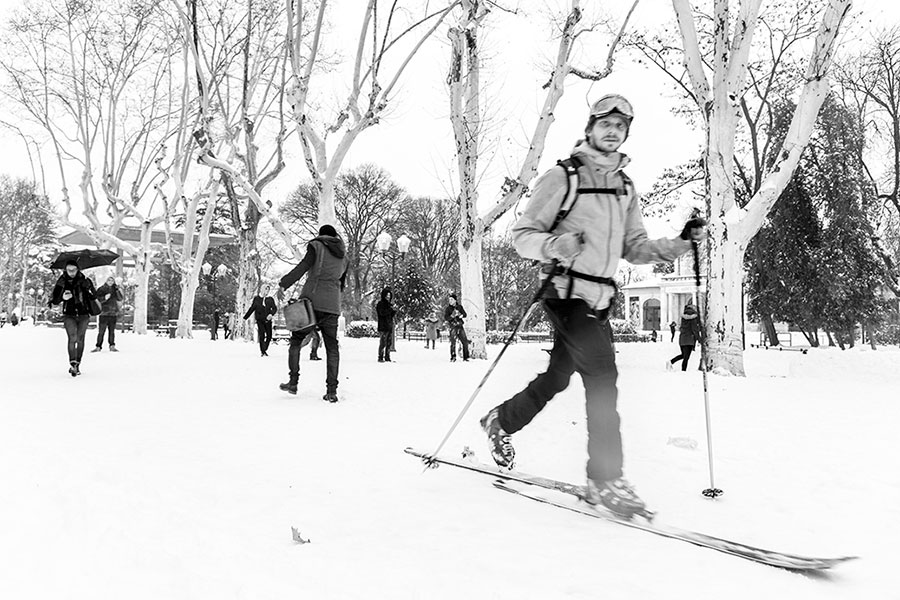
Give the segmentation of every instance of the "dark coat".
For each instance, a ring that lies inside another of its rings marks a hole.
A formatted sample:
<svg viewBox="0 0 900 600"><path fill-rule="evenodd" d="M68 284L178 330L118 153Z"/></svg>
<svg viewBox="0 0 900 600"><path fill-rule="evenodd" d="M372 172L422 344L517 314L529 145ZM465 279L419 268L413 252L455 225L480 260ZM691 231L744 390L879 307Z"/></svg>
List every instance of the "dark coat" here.
<svg viewBox="0 0 900 600"><path fill-rule="evenodd" d="M699 317L692 305L685 306L681 321L679 339L679 345L695 347L696 343L703 339L703 334L700 326Z"/></svg>
<svg viewBox="0 0 900 600"><path fill-rule="evenodd" d="M381 291L381 299L376 305L376 312L379 332L389 332L393 331L395 310L391 304L391 300L387 297L391 292L390 288L386 287Z"/></svg>
<svg viewBox="0 0 900 600"><path fill-rule="evenodd" d="M454 304L448 304L444 312L444 320L448 323L448 327L453 328L462 328L467 314L463 307L458 302Z"/></svg>
<svg viewBox="0 0 900 600"><path fill-rule="evenodd" d="M320 235L308 243L306 254L301 262L281 279L279 284L282 289L287 289L299 280L304 274L308 274L300 294L301 297L309 298L312 302L314 310L334 314L340 314L341 294L344 288L347 266L345 247L343 242L338 236Z"/></svg>
<svg viewBox="0 0 900 600"><path fill-rule="evenodd" d="M112 286L105 284L99 287L96 291L96 296L101 302L101 309L100 316L117 316L119 309L119 302L123 300L123 294L115 283Z"/></svg>
<svg viewBox="0 0 900 600"><path fill-rule="evenodd" d="M242 319L247 320L251 315L255 315L255 319L257 323L263 323L269 320L267 315L275 315L277 312L277 307L274 298L267 296L264 298L258 295L253 298L250 306Z"/></svg>
<svg viewBox="0 0 900 600"><path fill-rule="evenodd" d="M49 305L62 304L62 313L67 316L79 316L90 315L89 303L96 298L93 282L79 271L73 279L64 272L57 281L50 298ZM73 297L68 300L63 300L63 293L68 290L72 292Z"/></svg>

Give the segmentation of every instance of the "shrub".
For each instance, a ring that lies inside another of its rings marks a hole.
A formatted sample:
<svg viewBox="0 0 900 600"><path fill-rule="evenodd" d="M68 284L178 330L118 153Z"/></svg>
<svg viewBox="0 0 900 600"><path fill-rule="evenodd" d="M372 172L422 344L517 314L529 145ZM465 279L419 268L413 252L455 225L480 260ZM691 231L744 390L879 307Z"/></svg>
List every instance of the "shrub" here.
<svg viewBox="0 0 900 600"><path fill-rule="evenodd" d="M379 337L377 329L377 322L373 321L352 321L346 326L345 335L352 338L373 337Z"/></svg>
<svg viewBox="0 0 900 600"><path fill-rule="evenodd" d="M614 342L618 343L637 342L650 342L651 340L650 335L641 333L637 333L631 334L625 333L623 334L614 334Z"/></svg>
<svg viewBox="0 0 900 600"><path fill-rule="evenodd" d="M496 330L486 331L486 344L500 344L505 343L509 336L511 331ZM513 343L515 343L516 339L513 339Z"/></svg>
<svg viewBox="0 0 900 600"><path fill-rule="evenodd" d="M637 334L637 331L634 325L631 321L623 319L610 319L610 324L611 324L614 336L618 339L618 336L624 334Z"/></svg>

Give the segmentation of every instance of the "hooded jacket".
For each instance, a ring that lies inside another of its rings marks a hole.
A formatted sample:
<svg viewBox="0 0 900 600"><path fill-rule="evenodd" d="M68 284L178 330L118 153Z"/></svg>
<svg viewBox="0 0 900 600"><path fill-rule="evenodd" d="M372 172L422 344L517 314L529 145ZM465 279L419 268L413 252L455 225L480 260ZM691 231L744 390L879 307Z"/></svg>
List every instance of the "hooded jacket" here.
<svg viewBox="0 0 900 600"><path fill-rule="evenodd" d="M309 298L312 302L314 310L326 313L341 314L340 297L344 287L347 263L344 243L338 236L321 235L308 242L306 254L301 262L281 279L279 284L282 289L287 289L299 280L304 274L308 274L300 293L301 297Z"/></svg>
<svg viewBox="0 0 900 600"><path fill-rule="evenodd" d="M610 193L588 193L579 195L570 211L553 232L549 232L565 198L568 188L568 176L562 167L553 167L538 179L526 209L511 231L517 253L526 258L549 262L547 247L549 242L559 235L570 232L582 233L584 245L582 251L569 266L574 271L596 277L613 278L622 257L633 264L643 264L672 261L691 248L690 242L679 238L650 240L643 225L639 198L632 186L624 186L622 171L630 162L627 156L618 152L603 153L593 148L585 141L579 141L571 153L584 163L578 170L579 188L624 188L625 194L620 196ZM583 299L593 309L603 309L608 307L616 292L613 286L561 274L555 276L553 285L547 292L546 297ZM548 276L542 272L541 280Z"/></svg>
<svg viewBox="0 0 900 600"><path fill-rule="evenodd" d="M702 339L702 331L700 326L699 317L693 305L687 305L683 312L680 326L679 343L680 346L688 346L695 347L696 343Z"/></svg>
<svg viewBox="0 0 900 600"><path fill-rule="evenodd" d="M49 304L53 305L62 303L62 313L67 316L81 316L90 315L88 304L95 299L95 293L93 282L79 271L73 278L64 272L59 278L52 292ZM63 300L63 293L68 290L74 295L68 300Z"/></svg>
<svg viewBox="0 0 900 600"><path fill-rule="evenodd" d="M389 332L393 331L395 310L387 296L392 293L390 287L385 287L381 293L381 299L376 305L376 312L379 332Z"/></svg>

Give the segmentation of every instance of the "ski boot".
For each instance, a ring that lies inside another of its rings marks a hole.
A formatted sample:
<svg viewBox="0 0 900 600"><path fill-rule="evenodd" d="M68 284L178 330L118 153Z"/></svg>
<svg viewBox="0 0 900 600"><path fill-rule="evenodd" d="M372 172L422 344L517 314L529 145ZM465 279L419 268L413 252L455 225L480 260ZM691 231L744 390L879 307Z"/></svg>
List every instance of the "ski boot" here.
<svg viewBox="0 0 900 600"><path fill-rule="evenodd" d="M288 383L283 383L279 385L279 389L286 392L296 396L298 388L297 383L287 382Z"/></svg>
<svg viewBox="0 0 900 600"><path fill-rule="evenodd" d="M644 501L637 496L634 490L623 477L614 479L599 483L589 479L585 491L584 500L590 504L602 506L618 517L629 520L635 515L641 516L651 522L656 513L648 510Z"/></svg>
<svg viewBox="0 0 900 600"><path fill-rule="evenodd" d="M499 421L499 412L498 407L495 407L480 420L481 426L487 435L492 458L499 467L510 470L514 469L515 451L511 441L511 436L504 431Z"/></svg>

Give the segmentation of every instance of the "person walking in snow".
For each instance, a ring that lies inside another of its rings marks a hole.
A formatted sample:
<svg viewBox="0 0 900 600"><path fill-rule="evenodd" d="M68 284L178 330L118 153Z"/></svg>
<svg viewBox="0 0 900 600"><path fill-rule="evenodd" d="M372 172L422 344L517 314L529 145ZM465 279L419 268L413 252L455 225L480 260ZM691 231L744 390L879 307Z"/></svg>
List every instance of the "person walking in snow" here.
<svg viewBox="0 0 900 600"><path fill-rule="evenodd" d="M671 334L671 337L670 342L674 342L674 339L676 331L678 326L676 322L672 321L669 326Z"/></svg>
<svg viewBox="0 0 900 600"><path fill-rule="evenodd" d="M436 341L438 337L438 325L439 321L433 311L425 320L425 348L428 349L430 344L430 349L435 349Z"/></svg>
<svg viewBox="0 0 900 600"><path fill-rule="evenodd" d="M665 363L666 370L673 371L673 364L680 360L682 361L682 371L686 371L689 359L698 341L702 341L703 337L703 333L699 321L699 316L694 306L690 304L685 306L680 325L679 344L682 352Z"/></svg>
<svg viewBox="0 0 900 600"><path fill-rule="evenodd" d="M617 370L608 321L611 303L617 292L614 276L621 257L634 264L672 261L691 248L690 240L702 238L704 221L689 219L678 238L650 240L643 225L639 199L629 178L623 172L630 159L617 150L627 138L634 114L631 104L621 95L609 94L592 104L583 139L576 143L571 158L546 172L536 183L528 205L512 231L515 248L522 257L543 261L540 278L552 277L540 302L554 327L555 337L547 370L512 397L489 411L481 420L495 462L502 467L513 469L515 456L511 436L530 423L554 396L568 387L572 374L578 371L584 384L587 410L588 449L586 501L603 506L620 515L647 514L646 506L623 476L623 451L617 402Z"/></svg>
<svg viewBox="0 0 900 600"><path fill-rule="evenodd" d="M220 322L220 313L218 308L215 308L213 312L212 318L211 331L211 340L218 340L218 330Z"/></svg>
<svg viewBox="0 0 900 600"><path fill-rule="evenodd" d="M392 362L390 356L394 326L394 317L396 312L392 304L392 292L389 287L385 287L381 292L381 297L379 301L376 305L377 329L379 333L378 362Z"/></svg>
<svg viewBox="0 0 900 600"><path fill-rule="evenodd" d="M74 377L81 374L80 366L84 350L85 334L92 314L91 303L96 302L95 289L92 281L81 272L75 260L68 260L63 273L59 278L51 294L49 306L61 305L64 325L68 339L67 347L70 366L69 373Z"/></svg>
<svg viewBox="0 0 900 600"><path fill-rule="evenodd" d="M327 224L320 227L318 235L307 244L306 254L300 263L280 280L276 296L279 301L283 300L285 290L295 284L304 274L308 275L299 296L311 299L316 320L316 327L322 335L326 353L326 392L322 399L332 403L338 401L339 348L337 336L338 318L341 311L341 294L345 284L347 265L345 245L333 226ZM294 331L291 336L288 356L289 376L288 382L279 385L281 390L296 394L299 378L299 365L300 351L308 331Z"/></svg>
<svg viewBox="0 0 900 600"><path fill-rule="evenodd" d="M456 293L449 293L448 305L444 312L444 320L448 326L450 349L450 361L455 362L457 357L456 346L457 339L461 342L463 360L468 361L470 356L469 353L469 343L464 326L464 319L468 317L465 309L458 303L458 299Z"/></svg>
<svg viewBox="0 0 900 600"><path fill-rule="evenodd" d="M108 330L108 336L109 348L111 352L118 352L115 343L115 331L119 306L119 302L123 301L123 295L116 282L114 276L109 276L104 284L96 290L96 295L101 303L101 311L98 317L98 333L96 346L91 352L100 352L102 348L104 336Z"/></svg>
<svg viewBox="0 0 900 600"><path fill-rule="evenodd" d="M270 289L268 285L262 285L259 293L252 300L250 306L244 315L244 320L248 320L252 314L254 316L257 328L257 333L261 356L268 356L267 351L272 338L272 322L277 311L277 307L274 298L269 295Z"/></svg>

